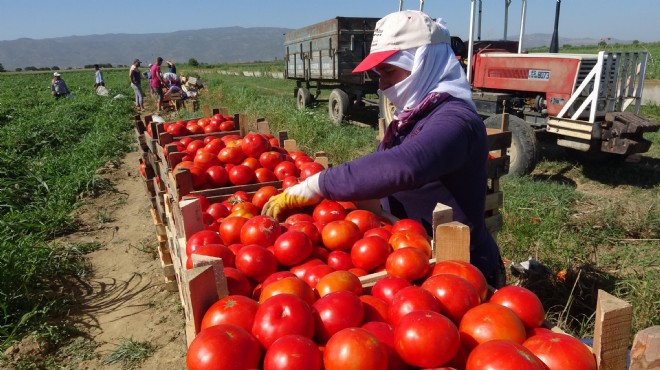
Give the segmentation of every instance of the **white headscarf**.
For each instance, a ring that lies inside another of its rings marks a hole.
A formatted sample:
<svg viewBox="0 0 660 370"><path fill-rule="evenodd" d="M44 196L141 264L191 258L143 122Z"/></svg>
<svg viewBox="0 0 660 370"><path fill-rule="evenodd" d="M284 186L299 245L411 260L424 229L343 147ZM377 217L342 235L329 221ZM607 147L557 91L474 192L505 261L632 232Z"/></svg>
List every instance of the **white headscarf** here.
<svg viewBox="0 0 660 370"><path fill-rule="evenodd" d="M396 113L415 107L431 92L442 92L447 93L456 98L464 100L476 109L471 97L471 90L464 71L457 59L449 44L443 43L425 45L400 51L383 61L412 72L409 77L381 92L396 106ZM449 33L442 20L437 20L443 31Z"/></svg>

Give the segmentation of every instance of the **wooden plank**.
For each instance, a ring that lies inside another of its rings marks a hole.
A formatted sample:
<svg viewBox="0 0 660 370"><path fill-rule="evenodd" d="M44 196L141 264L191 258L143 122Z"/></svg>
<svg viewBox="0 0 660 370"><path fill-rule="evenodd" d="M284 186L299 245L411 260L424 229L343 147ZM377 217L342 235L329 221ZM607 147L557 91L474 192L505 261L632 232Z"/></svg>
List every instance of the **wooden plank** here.
<svg viewBox="0 0 660 370"><path fill-rule="evenodd" d="M210 109L208 105L204 105L202 106L203 116L205 118L211 118Z"/></svg>
<svg viewBox="0 0 660 370"><path fill-rule="evenodd" d="M499 232L502 229L503 225L503 217L502 215L498 213L498 214L488 217L485 218L486 227L487 229L491 234Z"/></svg>
<svg viewBox="0 0 660 370"><path fill-rule="evenodd" d="M195 233L204 229L203 217L200 203L198 198L190 197L185 197L179 202L175 202L174 216L174 220L178 236L185 238L186 241Z"/></svg>
<svg viewBox="0 0 660 370"><path fill-rule="evenodd" d="M493 129L488 129L488 150L489 152L497 150L505 149L511 146L512 137L512 133L509 131L504 131Z"/></svg>
<svg viewBox="0 0 660 370"><path fill-rule="evenodd" d="M298 150L296 141L293 139L288 139L283 141L283 148L287 150L289 152L293 152Z"/></svg>
<svg viewBox="0 0 660 370"><path fill-rule="evenodd" d="M632 306L628 303L602 290L598 290L598 294L595 320L594 343L594 350L599 370L626 370L627 347L631 329L632 315Z"/></svg>
<svg viewBox="0 0 660 370"><path fill-rule="evenodd" d="M436 229L438 225L446 223L453 221L453 209L450 207L441 203L437 203L433 211L432 218L432 239L435 244L436 238Z"/></svg>
<svg viewBox="0 0 660 370"><path fill-rule="evenodd" d="M283 148L284 147L284 143L287 139L288 141L288 131L281 130L283 131L278 131L278 138L279 146Z"/></svg>
<svg viewBox="0 0 660 370"><path fill-rule="evenodd" d="M486 163L487 171L487 178L498 178L508 173L509 163L509 159L508 155L503 157L488 159Z"/></svg>
<svg viewBox="0 0 660 370"><path fill-rule="evenodd" d="M631 361L629 370L645 370L660 369L660 326L653 326L638 332L635 336L631 351Z"/></svg>
<svg viewBox="0 0 660 370"><path fill-rule="evenodd" d="M485 204L485 211L498 211L501 207L503 204L503 193L500 191L497 192L489 194L486 195Z"/></svg>
<svg viewBox="0 0 660 370"><path fill-rule="evenodd" d="M257 132L263 134L270 134L270 127L268 122L264 120L262 121L258 121L257 124Z"/></svg>
<svg viewBox="0 0 660 370"><path fill-rule="evenodd" d="M470 231L468 226L456 221L454 221L438 225L435 229L435 257L437 261L452 260L460 260L470 263Z"/></svg>

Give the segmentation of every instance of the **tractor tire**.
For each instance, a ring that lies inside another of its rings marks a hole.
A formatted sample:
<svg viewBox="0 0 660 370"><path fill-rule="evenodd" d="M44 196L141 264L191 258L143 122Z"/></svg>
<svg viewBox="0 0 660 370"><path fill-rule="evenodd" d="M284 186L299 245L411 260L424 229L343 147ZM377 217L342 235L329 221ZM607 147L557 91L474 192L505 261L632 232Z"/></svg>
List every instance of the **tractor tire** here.
<svg viewBox="0 0 660 370"><path fill-rule="evenodd" d="M538 157L538 142L533 128L522 119L518 117L509 115L509 129L512 133L512 143L507 152L510 158L510 162L508 175L519 176L529 175L534 169L536 165ZM487 128L500 128L502 115L495 115L487 118L484 122Z"/></svg>
<svg viewBox="0 0 660 370"><path fill-rule="evenodd" d="M332 122L336 125L340 125L346 118L349 108L350 103L348 94L340 89L333 89L329 97L329 103L328 108L329 112L329 116Z"/></svg>
<svg viewBox="0 0 660 370"><path fill-rule="evenodd" d="M379 92L379 116L385 120L387 126L394 118L395 107L389 99L383 94Z"/></svg>
<svg viewBox="0 0 660 370"><path fill-rule="evenodd" d="M299 87L301 88L298 88L296 97L297 101L297 107L299 110L303 110L307 107L312 103L312 96L310 92L307 88L303 87Z"/></svg>

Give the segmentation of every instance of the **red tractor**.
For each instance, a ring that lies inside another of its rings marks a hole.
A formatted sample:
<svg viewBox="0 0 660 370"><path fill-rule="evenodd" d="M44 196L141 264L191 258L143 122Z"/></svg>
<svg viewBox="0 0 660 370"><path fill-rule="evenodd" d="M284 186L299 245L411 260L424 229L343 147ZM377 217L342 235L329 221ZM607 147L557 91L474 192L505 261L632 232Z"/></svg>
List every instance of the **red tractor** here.
<svg viewBox="0 0 660 370"><path fill-rule="evenodd" d="M556 136L556 144L587 158L625 157L630 154L648 152L651 142L643 138L643 133L657 131L660 125L639 115L648 56L647 52L640 51L630 52L601 51L597 54L526 53L521 50L527 0L522 0L520 41L506 41L506 21L503 40L493 41L474 40L474 21L470 22L470 38L467 46L457 37L452 37L452 48L465 65L467 76L473 88L473 99L487 127L499 127L502 113L509 113L509 128L514 136L510 154L510 174L528 174L534 169L538 155L537 133ZM381 95L381 115L388 123L391 119L392 105ZM553 41L555 52L557 48L556 37L560 0L558 0ZM474 20L477 0L471 0L471 16ZM507 15L510 0L506 0L505 9ZM480 30L481 14L479 10L478 24ZM480 9L482 0L478 0Z"/></svg>

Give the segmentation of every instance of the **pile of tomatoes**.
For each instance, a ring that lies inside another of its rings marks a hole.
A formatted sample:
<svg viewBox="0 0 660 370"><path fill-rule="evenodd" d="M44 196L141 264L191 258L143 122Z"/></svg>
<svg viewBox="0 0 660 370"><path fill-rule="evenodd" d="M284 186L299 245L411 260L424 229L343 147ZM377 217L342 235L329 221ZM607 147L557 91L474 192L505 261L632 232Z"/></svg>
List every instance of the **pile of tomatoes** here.
<svg viewBox="0 0 660 370"><path fill-rule="evenodd" d="M281 223L271 217L258 215L267 198L280 191L272 187L266 195L258 193L251 194L238 192L223 202L210 204L202 196L199 201L206 213L216 214L214 208L225 207L220 218L208 217L207 229L193 235L186 244L188 260L194 252L223 258L229 294L211 306L202 319L201 330L189 347L186 361L189 369L430 369L596 369L594 356L588 348L575 338L541 328L545 313L539 298L526 288L509 286L490 294L483 274L474 266L462 261L444 261L430 265L431 245L424 229L417 221L405 219L390 224L369 211L355 209L354 203L325 200L310 209L294 211ZM371 288L364 288L358 276L385 270L386 275Z"/></svg>

